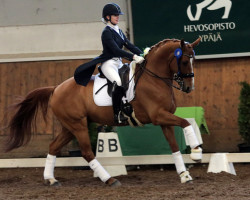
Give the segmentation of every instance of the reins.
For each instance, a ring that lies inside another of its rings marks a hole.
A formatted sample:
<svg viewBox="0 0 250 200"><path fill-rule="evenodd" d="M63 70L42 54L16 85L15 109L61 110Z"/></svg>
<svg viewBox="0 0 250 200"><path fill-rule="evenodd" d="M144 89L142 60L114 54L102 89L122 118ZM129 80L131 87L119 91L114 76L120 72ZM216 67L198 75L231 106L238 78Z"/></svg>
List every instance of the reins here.
<svg viewBox="0 0 250 200"><path fill-rule="evenodd" d="M171 83L167 83L167 81L171 80L169 81L174 80L168 77L161 77L156 74L150 70L146 68L146 64L147 62L146 60L141 64L139 65L141 73L140 76L141 76L143 72L145 72L151 76L155 78L157 78L165 82L168 86L172 86L172 85ZM140 77L138 77L136 81L136 84L137 83ZM136 86L136 85L135 83L135 88Z"/></svg>
<svg viewBox="0 0 250 200"><path fill-rule="evenodd" d="M135 90L138 81L140 77L144 71L152 77L157 78L163 81L166 85L170 87L174 87L176 89L181 90L181 88L176 86L171 83L172 80L175 80L175 78L163 77L161 77L156 74L150 70L145 67L146 65L146 60L145 62L139 65L141 73L139 77L137 78L134 88Z"/></svg>

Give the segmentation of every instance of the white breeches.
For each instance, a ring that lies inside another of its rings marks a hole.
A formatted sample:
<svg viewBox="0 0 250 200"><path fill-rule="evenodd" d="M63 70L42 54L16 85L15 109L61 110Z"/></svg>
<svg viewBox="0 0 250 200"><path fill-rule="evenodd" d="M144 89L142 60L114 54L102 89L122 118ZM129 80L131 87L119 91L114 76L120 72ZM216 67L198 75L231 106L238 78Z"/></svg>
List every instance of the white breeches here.
<svg viewBox="0 0 250 200"><path fill-rule="evenodd" d="M113 83L115 80L117 84L119 86L121 86L122 85L120 77L118 71L118 69L122 67L123 65L123 64L120 58L113 58L111 59L106 61L102 64L101 69L104 75Z"/></svg>

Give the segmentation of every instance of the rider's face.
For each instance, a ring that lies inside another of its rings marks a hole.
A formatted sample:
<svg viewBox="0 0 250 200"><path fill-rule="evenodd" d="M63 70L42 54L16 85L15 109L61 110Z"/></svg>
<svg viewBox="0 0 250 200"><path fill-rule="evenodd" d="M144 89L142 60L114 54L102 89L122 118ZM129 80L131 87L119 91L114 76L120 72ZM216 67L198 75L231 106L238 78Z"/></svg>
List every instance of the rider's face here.
<svg viewBox="0 0 250 200"><path fill-rule="evenodd" d="M119 23L119 15L111 15L111 22L116 25Z"/></svg>

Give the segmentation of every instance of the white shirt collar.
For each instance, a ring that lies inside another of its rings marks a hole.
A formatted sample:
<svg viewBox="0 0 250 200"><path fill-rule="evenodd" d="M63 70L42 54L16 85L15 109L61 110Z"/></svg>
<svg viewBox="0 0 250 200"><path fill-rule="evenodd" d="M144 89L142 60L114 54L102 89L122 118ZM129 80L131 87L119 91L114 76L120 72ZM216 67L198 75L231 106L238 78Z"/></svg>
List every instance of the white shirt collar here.
<svg viewBox="0 0 250 200"><path fill-rule="evenodd" d="M120 33L119 34L119 29L118 25L114 25L109 22L108 21L107 26L108 26L115 30L119 35Z"/></svg>
<svg viewBox="0 0 250 200"><path fill-rule="evenodd" d="M123 40L124 40L124 37L120 31L118 25L114 25L109 22L108 21L107 26L109 26L110 27L118 33Z"/></svg>

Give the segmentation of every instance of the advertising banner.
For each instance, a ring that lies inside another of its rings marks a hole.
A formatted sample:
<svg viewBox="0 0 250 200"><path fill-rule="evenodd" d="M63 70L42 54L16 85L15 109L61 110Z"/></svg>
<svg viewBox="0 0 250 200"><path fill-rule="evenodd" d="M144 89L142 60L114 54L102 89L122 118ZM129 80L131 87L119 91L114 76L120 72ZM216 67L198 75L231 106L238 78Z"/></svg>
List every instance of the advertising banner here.
<svg viewBox="0 0 250 200"><path fill-rule="evenodd" d="M216 58L225 57L250 56L250 22L250 1L244 0L170 0L131 0L133 24L134 43L141 48L147 47L167 38L185 39L185 41L192 42L199 37L201 38L201 42L196 51L197 58Z"/></svg>

